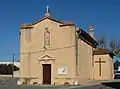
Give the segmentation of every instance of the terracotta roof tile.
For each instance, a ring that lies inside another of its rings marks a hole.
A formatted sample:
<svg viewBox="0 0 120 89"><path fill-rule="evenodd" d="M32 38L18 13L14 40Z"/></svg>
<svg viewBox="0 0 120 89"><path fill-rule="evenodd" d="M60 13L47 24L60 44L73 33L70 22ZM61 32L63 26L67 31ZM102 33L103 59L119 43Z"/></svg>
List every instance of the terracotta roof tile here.
<svg viewBox="0 0 120 89"><path fill-rule="evenodd" d="M94 55L105 54L113 54L113 55L115 54L111 51L107 49L101 48L97 48L95 49L94 49L93 53Z"/></svg>

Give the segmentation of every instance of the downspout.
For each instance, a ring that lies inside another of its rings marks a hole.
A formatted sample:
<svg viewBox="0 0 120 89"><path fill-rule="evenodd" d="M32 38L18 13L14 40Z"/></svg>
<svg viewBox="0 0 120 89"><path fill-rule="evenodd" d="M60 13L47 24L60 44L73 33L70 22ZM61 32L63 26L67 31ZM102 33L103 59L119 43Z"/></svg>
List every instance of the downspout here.
<svg viewBox="0 0 120 89"><path fill-rule="evenodd" d="M93 74L92 72L93 76L92 74L92 80L94 80L94 57L93 50L93 46L92 49L92 66L93 72L92 70Z"/></svg>
<svg viewBox="0 0 120 89"><path fill-rule="evenodd" d="M79 84L78 83L78 43L76 31L76 25L74 25L75 29L75 57L76 61L75 59L76 65L75 63L76 69L76 76L75 85Z"/></svg>

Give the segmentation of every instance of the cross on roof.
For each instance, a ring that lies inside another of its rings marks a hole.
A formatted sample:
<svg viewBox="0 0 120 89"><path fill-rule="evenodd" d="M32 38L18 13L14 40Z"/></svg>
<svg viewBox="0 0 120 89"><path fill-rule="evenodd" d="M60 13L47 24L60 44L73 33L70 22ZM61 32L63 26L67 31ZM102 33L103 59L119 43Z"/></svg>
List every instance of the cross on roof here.
<svg viewBox="0 0 120 89"><path fill-rule="evenodd" d="M45 17L46 16L50 16L49 6L47 4L46 9Z"/></svg>
<svg viewBox="0 0 120 89"><path fill-rule="evenodd" d="M46 9L47 13L49 13L49 6L47 4Z"/></svg>

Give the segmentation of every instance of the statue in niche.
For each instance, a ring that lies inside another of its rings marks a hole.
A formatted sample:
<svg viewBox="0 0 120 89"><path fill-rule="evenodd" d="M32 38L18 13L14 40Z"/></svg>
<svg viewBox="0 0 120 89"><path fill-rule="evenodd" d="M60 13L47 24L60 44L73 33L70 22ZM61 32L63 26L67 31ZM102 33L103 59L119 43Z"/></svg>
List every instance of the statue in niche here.
<svg viewBox="0 0 120 89"><path fill-rule="evenodd" d="M50 46L50 31L49 33L48 28L45 28L44 37L44 47L46 48Z"/></svg>

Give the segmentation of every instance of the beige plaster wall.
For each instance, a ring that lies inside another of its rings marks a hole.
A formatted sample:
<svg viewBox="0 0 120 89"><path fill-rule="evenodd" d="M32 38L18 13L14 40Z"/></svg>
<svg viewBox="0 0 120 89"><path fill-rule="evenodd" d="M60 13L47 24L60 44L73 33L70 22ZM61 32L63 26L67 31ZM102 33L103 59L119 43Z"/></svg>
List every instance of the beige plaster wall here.
<svg viewBox="0 0 120 89"><path fill-rule="evenodd" d="M110 58L109 54L102 54L104 55L100 54L102 55L94 55L94 80L112 80L113 78L113 61L111 57ZM99 61L99 59L101 56L101 60L106 62L105 63L102 63L102 65L101 70L102 74L103 75L99 76L99 64L97 63L95 63L95 61Z"/></svg>
<svg viewBox="0 0 120 89"><path fill-rule="evenodd" d="M88 81L92 80L92 75L93 77L92 70L92 47L83 41L84 40L79 39L78 42L78 83L88 82Z"/></svg>
<svg viewBox="0 0 120 89"><path fill-rule="evenodd" d="M71 26L59 27L60 24L56 22L52 21L48 19L43 20L42 22L38 23L33 26L34 27L31 31L32 34L30 35L32 35L31 38L32 41L28 43L28 42L25 41L25 29L22 29L21 33L22 32L23 32L21 36L22 41L21 44L21 53L26 53L30 51L37 52L35 51L40 51L44 50L43 45L44 47L44 32L46 27L48 27L50 32L51 32L51 44L49 49L56 49L70 46L74 46L75 42L74 41L75 38L73 32L74 34L74 30L75 31L73 26Z"/></svg>

